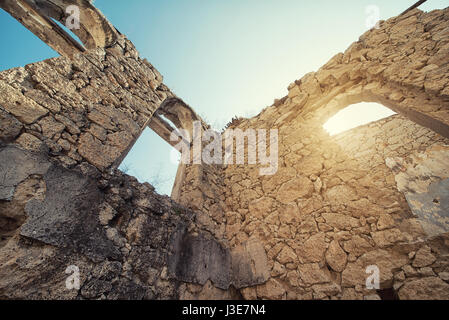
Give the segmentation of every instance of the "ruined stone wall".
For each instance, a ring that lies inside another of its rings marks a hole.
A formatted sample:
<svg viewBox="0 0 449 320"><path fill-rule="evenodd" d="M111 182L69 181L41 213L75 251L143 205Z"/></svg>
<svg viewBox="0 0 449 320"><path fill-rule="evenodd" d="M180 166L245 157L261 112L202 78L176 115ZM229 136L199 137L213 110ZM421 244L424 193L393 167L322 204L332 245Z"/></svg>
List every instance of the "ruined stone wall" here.
<svg viewBox="0 0 449 320"><path fill-rule="evenodd" d="M229 206L227 214L227 234L231 247L249 239L257 238L265 245L272 278L264 285L242 290L243 296L250 299L260 298L281 299L363 298L377 293L363 290L367 263L380 264L383 288L393 288L397 290L404 279L393 282L393 272L402 275L401 268L414 260L407 258L408 252L394 255L387 250L397 250L398 243L414 243L414 249L427 238L418 219L411 212L404 196L397 188L394 172L386 166L386 158L405 157L419 150L425 150L434 145L449 145L449 140L400 116L394 116L389 118L331 137L313 122L293 123L280 127L280 153L281 165L277 174L271 177L259 177L257 166L251 170L230 166L225 169L227 189L226 200ZM447 251L437 252L447 259ZM441 288L448 288L444 281ZM436 271L444 272L444 268Z"/></svg>
<svg viewBox="0 0 449 320"><path fill-rule="evenodd" d="M307 75L289 86L289 94L254 118L235 121L230 129L279 129L279 170L274 176L259 176L259 166L192 165L183 167L178 203L156 194L152 187L114 170L165 99L175 97L162 82L162 77L147 61L140 59L133 45L120 35L113 44L67 58L61 57L0 73L0 236L0 298L147 299L243 298L248 299L347 299L378 298L376 291L365 290L366 266L379 266L382 289L391 289L402 299L425 298L449 298L449 241L441 211L446 202L434 203L430 209L420 205L442 191L449 176L446 165L449 132L448 97L449 9L426 13L416 10L381 23L380 29L367 32L345 52L337 55L319 71ZM336 112L350 104L362 101L379 102L402 114L331 138L321 125ZM65 285L68 265L79 266L81 278L80 290L68 290ZM431 238L423 221L439 228L436 236ZM433 173L415 169L424 164L433 169Z"/></svg>
<svg viewBox="0 0 449 320"><path fill-rule="evenodd" d="M10 237L6 238L0 249L0 298L5 299L177 299L179 282L168 279L168 254L174 250L170 245L170 239L174 233L192 226L192 213L167 198L156 195L149 184L139 184L135 179L116 172L112 175L100 172L94 167L85 162L73 169L67 169L40 153L36 154L13 146L0 148L2 174L15 175L13 180L2 181L2 185L9 183L14 193L10 200L1 199L0 206L2 220L17 221L21 223L10 226ZM80 277L80 289L69 290L66 286L66 269L70 266L77 266Z"/></svg>
<svg viewBox="0 0 449 320"><path fill-rule="evenodd" d="M69 58L60 57L1 72L0 79L0 299L177 299L189 297L238 298L238 292L234 288L263 283L268 277L266 254L260 244L248 242L231 252L224 240L224 223L216 218L216 223L204 212L218 203L214 195L200 207L191 206L197 211L192 211L168 198L157 195L153 188L115 170L163 102L176 97L162 82L162 77L152 65L141 59L133 45L123 36L106 49L98 48ZM65 281L69 275L64 271L72 265L80 271L80 288L73 290L66 287ZM214 179L213 168L209 168L208 179ZM202 191L212 193L212 189L203 187Z"/></svg>
<svg viewBox="0 0 449 320"><path fill-rule="evenodd" d="M178 299L180 282L174 279L183 268L170 274L169 268L175 269L179 261L169 263L169 256L177 256L172 245L176 234L195 232L202 236L203 241L215 243L210 233L196 227L194 214L165 197L158 196L150 185L138 183L135 179L109 169L115 168L144 128L155 111L167 97L175 96L162 84L162 77L155 68L145 60L140 59L133 45L123 37L111 47L76 55L71 59L61 57L6 71L0 72L0 123L1 159L0 170L2 174L0 197L1 246L0 251L0 298L59 299L63 298L86 299ZM66 269L71 264L80 269L81 287L78 291L65 288ZM217 270L216 278L229 273L228 269Z"/></svg>
<svg viewBox="0 0 449 320"><path fill-rule="evenodd" d="M198 221L209 230L213 230L215 237L227 244L225 232L226 228L226 218L225 213L226 209L225 200L225 186L221 172L221 168L215 165L186 165L185 171L185 175L182 179L181 193L178 202L191 209L196 211L198 215Z"/></svg>
<svg viewBox="0 0 449 320"><path fill-rule="evenodd" d="M338 54L319 70L308 74L289 86L289 95L280 100L262 114L273 115L277 113L274 109L282 110L280 117L300 120L316 117L318 122L323 122L338 111L353 103L362 102L378 102L422 125L428 127L444 136L449 137L448 124L449 94L449 86L447 77L449 44L448 32L449 24L448 20L449 10L437 10L427 13L415 9L406 14L381 23L380 28L371 30L364 34L343 53Z"/></svg>
<svg viewBox="0 0 449 320"><path fill-rule="evenodd" d="M155 111L166 98L174 96L162 83L162 77L156 69L145 60L140 59L134 46L127 39L123 38L112 47L90 51L85 54L78 54L72 59L61 57L47 60L22 67L0 72L0 111L3 122L1 139L3 143L16 143L28 149L38 150L44 144L50 149L50 153L68 167L87 161L102 171L116 164L140 134Z"/></svg>
<svg viewBox="0 0 449 320"><path fill-rule="evenodd" d="M317 72L308 74L289 86L289 94L266 109L256 118L236 120L229 129L279 129L280 141L279 159L280 167L276 175L264 177L259 175L259 166L226 166L223 171L226 211L226 232L231 248L249 240L262 242L267 253L271 277L266 284L240 290L245 299L349 299L378 298L377 291L365 290L366 266L376 265L380 268L382 289L390 289L402 299L419 298L448 298L448 252L447 229L440 229L439 236L431 240L423 225L427 222L435 223L428 214L412 212L397 175L394 159L412 159L419 153L430 154L435 146L441 146L437 159L448 159L444 145L448 144L449 94L448 64L449 52L449 9L426 13L416 10L381 23L380 29L367 32L344 53L338 54ZM391 118L332 137L323 131L322 124L336 112L351 104L365 101L381 103L402 115ZM198 176L196 167L185 175ZM446 178L442 173L435 173L440 182ZM427 172L421 179L430 179L432 173ZM201 199L200 192L189 199ZM438 218L445 219L440 211ZM447 168L447 163L440 166Z"/></svg>
<svg viewBox="0 0 449 320"><path fill-rule="evenodd" d="M0 187L0 299L235 299L240 298L237 288L264 283L269 277L266 254L260 243L249 241L231 250L214 237L214 232L202 223L200 214L182 206L165 196L158 196L151 185L138 183L136 179L115 171L111 173L102 172L86 162L68 170L58 161L42 152L34 152L12 145L0 146ZM67 268L77 267L80 277L80 289L66 288Z"/></svg>

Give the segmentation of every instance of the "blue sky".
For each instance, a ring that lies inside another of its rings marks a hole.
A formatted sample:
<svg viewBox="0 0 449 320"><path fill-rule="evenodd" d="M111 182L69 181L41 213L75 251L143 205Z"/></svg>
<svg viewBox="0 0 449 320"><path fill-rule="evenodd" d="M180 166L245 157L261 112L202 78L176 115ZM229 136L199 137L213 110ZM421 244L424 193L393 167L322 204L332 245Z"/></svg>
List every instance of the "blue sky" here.
<svg viewBox="0 0 449 320"><path fill-rule="evenodd" d="M216 128L221 128L234 116L254 116L275 99L287 95L287 85L311 71L315 71L337 53L343 51L366 30L366 7L373 4L379 6L381 19L387 19L400 13L417 1L403 0L341 0L307 0L132 0L124 1L96 0L95 4L115 26L133 42L143 57L147 58L164 76L164 82L180 97ZM0 27L2 31L3 49L7 46L9 50L0 50L0 71L57 56L58 55L6 13L0 9ZM155 135L148 134L140 144L138 155L130 155L131 162L144 162L148 165L139 165L140 173L129 172L142 180L148 180L156 170L169 171L171 176L176 170L176 165L169 165L169 147L157 144ZM448 0L430 0L420 7L425 11L448 7ZM151 158L155 152L164 158L158 162ZM161 193L169 193L169 186L162 189Z"/></svg>

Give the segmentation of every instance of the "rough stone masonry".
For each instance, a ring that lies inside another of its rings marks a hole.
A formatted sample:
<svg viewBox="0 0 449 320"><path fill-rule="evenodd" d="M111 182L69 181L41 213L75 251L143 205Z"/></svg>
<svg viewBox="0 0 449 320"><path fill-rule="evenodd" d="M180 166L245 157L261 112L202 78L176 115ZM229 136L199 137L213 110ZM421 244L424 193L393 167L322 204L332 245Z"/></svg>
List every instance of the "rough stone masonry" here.
<svg viewBox="0 0 449 320"><path fill-rule="evenodd" d="M278 100L252 119L236 119L228 127L232 129L279 129L279 170L274 176L260 176L256 165L180 165L171 198L158 195L152 186L120 172L116 169L147 125L169 143L171 130L192 130L193 121L201 121L204 129L209 128L194 111L164 85L162 76L147 60L141 59L133 44L117 31L88 0L20 0L2 2L1 6L30 30L60 53L60 57L0 72L0 299L383 299L387 293L401 299L449 299L449 9L426 13L416 9L381 23L379 29L370 30L344 52L338 54L319 70L308 74L290 85L288 96ZM398 115L330 137L322 128L323 123L339 110L358 102L378 102L396 111ZM66 17L64 9L69 3L80 6L82 27L77 34L84 45L75 44L51 19L63 21ZM368 289L366 267L376 265L380 270L380 290ZM72 265L79 269L80 287L68 289L66 269ZM164 121L166 116L177 128Z"/></svg>

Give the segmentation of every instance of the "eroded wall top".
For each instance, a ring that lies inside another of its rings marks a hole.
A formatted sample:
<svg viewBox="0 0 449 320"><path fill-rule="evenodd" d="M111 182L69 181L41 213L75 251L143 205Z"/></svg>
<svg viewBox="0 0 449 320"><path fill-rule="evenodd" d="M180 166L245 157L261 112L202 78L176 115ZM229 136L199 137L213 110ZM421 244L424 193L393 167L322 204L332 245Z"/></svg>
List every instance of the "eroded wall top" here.
<svg viewBox="0 0 449 320"><path fill-rule="evenodd" d="M364 34L343 53L338 53L326 64L316 72L311 72L290 85L288 96L278 100L274 104L263 111L258 118L258 124L264 123L266 127L278 127L293 121L301 121L314 117L318 123L322 124L334 114L348 105L359 102L378 102L406 116L410 119L437 132L445 137L449 137L449 45L449 9L437 10L427 13L415 9L405 14L380 23L379 29L372 29ZM247 123L255 122L253 118L246 121Z"/></svg>

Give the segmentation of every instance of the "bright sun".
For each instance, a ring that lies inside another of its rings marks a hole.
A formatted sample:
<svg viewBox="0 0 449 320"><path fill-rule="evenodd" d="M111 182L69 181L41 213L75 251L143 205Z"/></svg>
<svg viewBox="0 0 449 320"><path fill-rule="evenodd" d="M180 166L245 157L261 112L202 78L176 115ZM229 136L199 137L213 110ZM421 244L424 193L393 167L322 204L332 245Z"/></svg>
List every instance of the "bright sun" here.
<svg viewBox="0 0 449 320"><path fill-rule="evenodd" d="M377 103L357 103L359 104L354 104L340 111L328 120L323 126L326 131L332 136L351 129L362 125L388 117L397 113Z"/></svg>

